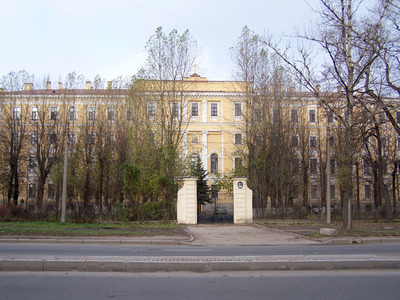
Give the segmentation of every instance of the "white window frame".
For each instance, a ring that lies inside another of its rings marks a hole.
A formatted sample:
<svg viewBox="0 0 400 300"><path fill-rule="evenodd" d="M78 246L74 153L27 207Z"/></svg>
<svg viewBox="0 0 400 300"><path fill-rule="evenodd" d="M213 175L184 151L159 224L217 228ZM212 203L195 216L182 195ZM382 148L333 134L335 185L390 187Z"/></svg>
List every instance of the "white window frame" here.
<svg viewBox="0 0 400 300"><path fill-rule="evenodd" d="M217 102L211 102L210 105L210 117L213 118L217 118L219 115L219 103ZM214 116L214 112L216 111L216 113ZM215 108L214 110L213 112L213 108Z"/></svg>
<svg viewBox="0 0 400 300"><path fill-rule="evenodd" d="M49 120L55 121L58 120L58 115L59 111L57 106L53 106L55 107L50 107L50 111ZM55 113L55 115L52 114ZM55 116L54 118L52 117Z"/></svg>
<svg viewBox="0 0 400 300"><path fill-rule="evenodd" d="M317 110L315 109L309 109L308 112L308 119L309 123L317 123ZM311 112L315 112L313 113L314 119L313 121L311 117L312 116Z"/></svg>
<svg viewBox="0 0 400 300"><path fill-rule="evenodd" d="M298 123L299 121L299 110L295 108L292 108L290 112L290 121L293 123Z"/></svg>
<svg viewBox="0 0 400 300"><path fill-rule="evenodd" d="M310 158L310 174L313 175L317 175L318 173L318 159L316 158ZM312 161L315 161L315 170L313 170L312 166L312 164L313 166Z"/></svg>
<svg viewBox="0 0 400 300"><path fill-rule="evenodd" d="M318 185L316 184L311 184L310 189L310 199L314 200L318 199ZM315 191L315 196L314 194Z"/></svg>
<svg viewBox="0 0 400 300"><path fill-rule="evenodd" d="M32 132L31 134L30 132L29 143L31 146L35 146L37 144L38 140L38 134L36 132Z"/></svg>
<svg viewBox="0 0 400 300"><path fill-rule="evenodd" d="M180 114L180 103L177 101L175 101L171 103L171 116L174 118L179 118Z"/></svg>
<svg viewBox="0 0 400 300"><path fill-rule="evenodd" d="M75 106L71 106L68 111L68 119L71 121L75 121L77 120L78 112L78 108Z"/></svg>
<svg viewBox="0 0 400 300"><path fill-rule="evenodd" d="M299 147L300 143L299 136L297 135L292 135L291 142L291 147ZM295 146L293 142L296 141Z"/></svg>
<svg viewBox="0 0 400 300"><path fill-rule="evenodd" d="M309 146L310 148L314 148L318 147L318 141L317 136L310 136L309 139ZM314 144L314 140L315 141L315 145L312 145L312 140Z"/></svg>
<svg viewBox="0 0 400 300"><path fill-rule="evenodd" d="M96 107L92 106L88 107L87 108L87 119L88 121L92 121L96 120Z"/></svg>
<svg viewBox="0 0 400 300"><path fill-rule="evenodd" d="M243 133L239 132L235 132L233 138L234 140L233 141L234 145L243 145ZM240 136L240 141L237 140L237 136Z"/></svg>
<svg viewBox="0 0 400 300"><path fill-rule="evenodd" d="M68 144L71 145L76 145L77 143L77 134L74 132L70 132L68 135Z"/></svg>
<svg viewBox="0 0 400 300"><path fill-rule="evenodd" d="M134 107L132 106L128 106L126 109L126 117L127 121L131 121L134 120Z"/></svg>
<svg viewBox="0 0 400 300"><path fill-rule="evenodd" d="M239 118L240 120L243 116L243 103L241 102L234 102L233 104L234 116L237 120Z"/></svg>
<svg viewBox="0 0 400 300"><path fill-rule="evenodd" d="M39 107L37 106L32 106L31 108L31 112L30 116L32 121L38 121L39 119Z"/></svg>
<svg viewBox="0 0 400 300"><path fill-rule="evenodd" d="M216 153L212 153L210 156L210 173L218 173L219 169L219 155ZM215 155L216 157L216 162L214 161L215 157L212 157ZM213 165L215 165L214 167L213 169Z"/></svg>
<svg viewBox="0 0 400 300"><path fill-rule="evenodd" d="M115 121L116 117L116 112L115 108L116 107L111 106L107 107L107 121Z"/></svg>
<svg viewBox="0 0 400 300"><path fill-rule="evenodd" d="M193 102L191 103L190 112L190 116L193 118L199 118L200 114L200 103L198 102ZM193 113L194 106L197 106L197 111L196 109L197 114L195 116Z"/></svg>
<svg viewBox="0 0 400 300"><path fill-rule="evenodd" d="M21 107L19 106L14 106L12 109L12 119L15 120L20 120L21 118Z"/></svg>
<svg viewBox="0 0 400 300"><path fill-rule="evenodd" d="M146 112L148 117L152 118L156 116L156 102L152 101L148 101L150 102L147 102Z"/></svg>

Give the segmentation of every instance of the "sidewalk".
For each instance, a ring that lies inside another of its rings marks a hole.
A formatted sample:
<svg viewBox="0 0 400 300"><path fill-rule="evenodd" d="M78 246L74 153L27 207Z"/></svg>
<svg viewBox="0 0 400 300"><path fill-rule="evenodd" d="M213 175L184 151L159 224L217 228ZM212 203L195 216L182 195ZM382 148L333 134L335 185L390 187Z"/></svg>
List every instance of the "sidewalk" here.
<svg viewBox="0 0 400 300"><path fill-rule="evenodd" d="M396 255L316 255L252 256L145 256L67 256L59 255L55 256L31 255L0 255L0 271L111 271L128 272L181 271L200 272L223 271L258 271L281 270L334 270L357 269L400 269L400 253ZM88 244L163 245L204 246L239 245L243 246L286 245L346 244L361 243L400 243L400 238L350 238L311 240L300 235L258 225L192 225L184 227L188 235L122 238L118 237L93 238L87 237L74 238L46 237L25 238L17 237L0 238L0 243L29 243Z"/></svg>

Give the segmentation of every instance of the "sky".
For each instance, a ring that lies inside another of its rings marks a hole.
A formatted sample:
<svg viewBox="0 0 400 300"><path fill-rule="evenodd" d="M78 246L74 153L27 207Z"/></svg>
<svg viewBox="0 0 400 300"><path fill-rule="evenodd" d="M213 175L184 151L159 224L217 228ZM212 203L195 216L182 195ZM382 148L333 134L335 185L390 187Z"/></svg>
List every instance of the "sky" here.
<svg viewBox="0 0 400 300"><path fill-rule="evenodd" d="M277 37L284 33L291 34L295 28L304 28L315 15L310 7L319 8L318 0L160 0L1 0L0 35L1 39L0 56L0 77L12 71L24 70L40 79L49 76L51 81L58 81L71 71L84 75L87 80L92 80L98 74L105 80L134 75L146 60L145 45L158 26L162 26L165 34L175 29L182 34L187 28L202 50L202 56L198 64L197 73L211 80L231 80L233 76L233 64L229 49L234 45L241 33L242 28L246 25L257 34L270 33Z"/></svg>

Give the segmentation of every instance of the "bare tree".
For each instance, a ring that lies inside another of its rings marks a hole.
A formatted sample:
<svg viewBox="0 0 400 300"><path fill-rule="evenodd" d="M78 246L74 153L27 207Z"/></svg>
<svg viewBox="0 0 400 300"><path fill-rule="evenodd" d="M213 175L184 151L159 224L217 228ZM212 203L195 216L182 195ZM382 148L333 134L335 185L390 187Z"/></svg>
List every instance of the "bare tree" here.
<svg viewBox="0 0 400 300"><path fill-rule="evenodd" d="M289 48L281 52L271 40L266 43L285 61L292 67L300 82L315 95L322 105L330 109L330 97L326 97L326 94L319 92L316 85L320 84L327 88L341 85L343 92L340 96L345 105L345 112L344 116L337 115L337 118L345 128L345 158L340 166L341 185L343 192L344 211L343 216L343 228L352 229L352 193L353 187L352 180L355 149L353 144L354 138L354 109L357 102L356 91L362 87L365 74L377 57L377 52L373 52L369 43L364 43L363 40L367 40L376 36L380 21L382 17L377 18L376 26L365 27L360 20L362 12L368 9L362 1L344 0L320 0L321 8L317 11L319 18L319 23L314 25L313 28L303 34L297 34L297 36L316 45L322 50L326 57L321 76L317 76L312 66L313 57L307 49L301 48L297 59L291 59L288 54Z"/></svg>
<svg viewBox="0 0 400 300"><path fill-rule="evenodd" d="M177 190L176 179L180 176L182 163L179 151L183 138L183 134L187 127L187 97L186 92L191 82L184 80L188 76L198 56L198 45L187 30L180 35L175 29L166 35L160 26L146 44L146 50L148 55L145 66L138 74L138 79L134 85L136 90L141 89L151 94L151 99L147 98L142 101L146 106L147 124L151 123L152 129L155 133L159 151L159 183L162 190L168 217L172 217L173 203Z"/></svg>

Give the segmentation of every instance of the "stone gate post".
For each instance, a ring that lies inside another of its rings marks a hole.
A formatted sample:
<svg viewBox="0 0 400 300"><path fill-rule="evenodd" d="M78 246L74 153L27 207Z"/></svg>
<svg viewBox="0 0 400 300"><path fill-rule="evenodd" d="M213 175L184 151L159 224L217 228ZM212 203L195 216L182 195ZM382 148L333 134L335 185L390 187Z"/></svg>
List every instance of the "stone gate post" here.
<svg viewBox="0 0 400 300"><path fill-rule="evenodd" d="M178 224L197 224L197 177L182 178L183 186L178 192L177 207L177 218Z"/></svg>
<svg viewBox="0 0 400 300"><path fill-rule="evenodd" d="M247 185L247 178L242 177L233 178L233 190L234 212L233 216L234 220L234 224L244 224L253 222L253 216L252 195L252 191Z"/></svg>

